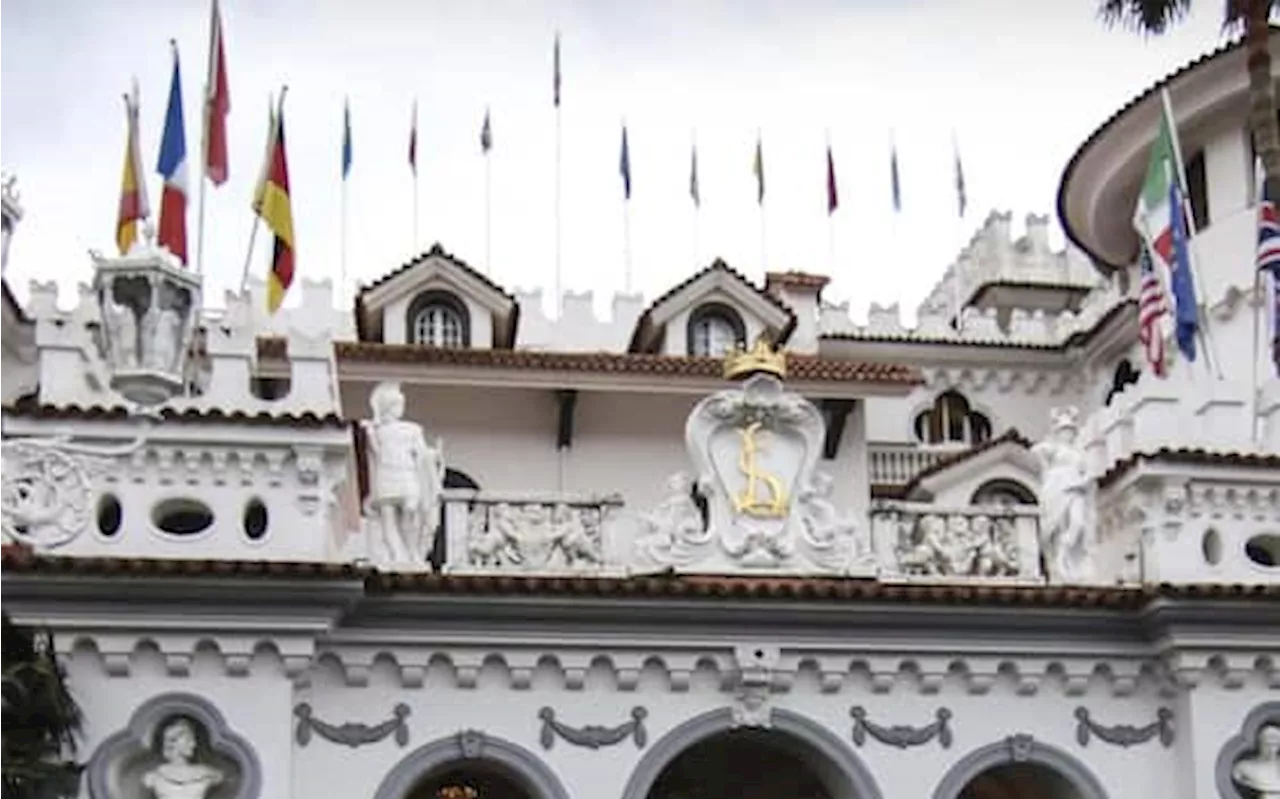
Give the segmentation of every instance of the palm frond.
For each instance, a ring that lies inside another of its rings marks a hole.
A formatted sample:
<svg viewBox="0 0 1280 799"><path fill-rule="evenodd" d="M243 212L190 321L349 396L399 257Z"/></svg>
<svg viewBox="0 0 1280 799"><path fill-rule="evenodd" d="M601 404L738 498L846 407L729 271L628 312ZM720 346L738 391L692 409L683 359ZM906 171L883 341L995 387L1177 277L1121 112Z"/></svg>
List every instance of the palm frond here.
<svg viewBox="0 0 1280 799"><path fill-rule="evenodd" d="M1181 21L1189 14L1191 7L1191 0L1102 0L1099 5L1099 14L1106 25L1113 27L1119 26L1146 35L1160 35Z"/></svg>

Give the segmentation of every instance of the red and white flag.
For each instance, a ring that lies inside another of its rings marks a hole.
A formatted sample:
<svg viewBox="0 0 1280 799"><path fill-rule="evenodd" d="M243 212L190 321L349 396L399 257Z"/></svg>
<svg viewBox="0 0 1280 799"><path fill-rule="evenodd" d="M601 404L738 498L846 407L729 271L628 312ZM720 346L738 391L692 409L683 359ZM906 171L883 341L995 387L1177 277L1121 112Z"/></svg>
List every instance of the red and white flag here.
<svg viewBox="0 0 1280 799"><path fill-rule="evenodd" d="M1155 270L1148 246L1144 243L1140 249L1140 281L1138 314L1139 324L1138 338L1144 349L1145 357L1154 375L1163 378L1165 374L1165 333L1163 320L1167 313L1167 306L1164 288L1159 275Z"/></svg>
<svg viewBox="0 0 1280 799"><path fill-rule="evenodd" d="M205 171L209 179L216 187L227 180L229 171L226 120L230 110L230 99L225 60L225 54L218 0L213 0L212 10L208 72L207 76L204 119Z"/></svg>

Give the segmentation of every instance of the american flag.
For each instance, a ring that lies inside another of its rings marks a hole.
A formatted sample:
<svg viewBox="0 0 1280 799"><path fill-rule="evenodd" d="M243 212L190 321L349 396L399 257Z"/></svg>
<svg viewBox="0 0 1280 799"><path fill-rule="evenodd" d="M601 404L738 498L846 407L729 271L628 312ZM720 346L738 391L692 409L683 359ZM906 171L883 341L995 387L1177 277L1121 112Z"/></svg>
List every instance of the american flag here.
<svg viewBox="0 0 1280 799"><path fill-rule="evenodd" d="M1138 337L1144 348L1146 358L1154 374L1159 377L1165 377L1165 348L1161 320L1167 312L1164 290L1159 277L1154 267L1148 247L1143 245L1140 254L1140 283L1138 315L1139 319L1139 328Z"/></svg>

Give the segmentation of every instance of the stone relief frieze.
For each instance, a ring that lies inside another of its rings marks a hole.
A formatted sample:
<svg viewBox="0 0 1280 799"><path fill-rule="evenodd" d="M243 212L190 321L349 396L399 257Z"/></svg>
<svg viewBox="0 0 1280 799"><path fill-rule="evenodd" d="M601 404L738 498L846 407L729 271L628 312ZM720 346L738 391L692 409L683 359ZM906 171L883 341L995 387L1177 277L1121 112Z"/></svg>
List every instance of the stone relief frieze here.
<svg viewBox="0 0 1280 799"><path fill-rule="evenodd" d="M630 719L624 723L611 727L592 725L574 727L557 720L555 712L550 706L539 709L538 716L542 723L540 734L540 743L544 749L552 749L556 735L573 745L591 749L596 749L617 744L629 738L633 740L637 748L643 748L647 742L647 732L643 724L648 712L644 707L636 706L631 710Z"/></svg>
<svg viewBox="0 0 1280 799"><path fill-rule="evenodd" d="M949 748L952 743L952 734L949 724L953 713L947 708L938 708L935 712L935 721L923 726L895 725L883 726L871 721L865 708L861 706L854 706L850 712L853 719L852 739L857 746L862 747L869 736L884 744L900 748L906 748L926 744L936 738L942 748Z"/></svg>
<svg viewBox="0 0 1280 799"><path fill-rule="evenodd" d="M501 501L475 500L467 517L466 562L469 567L488 569L524 570L559 569L581 570L602 566L604 562L603 532L611 502L581 504L555 501Z"/></svg>
<svg viewBox="0 0 1280 799"><path fill-rule="evenodd" d="M877 536L885 535L890 543L891 562L884 565L889 573L912 576L1016 577L1024 575L1024 565L1033 577L1036 564L1023 564L1020 531L1028 527L1030 519L998 512L967 511L945 512L885 508L872 512Z"/></svg>
<svg viewBox="0 0 1280 799"><path fill-rule="evenodd" d="M873 569L868 535L849 513L841 512L832 500L833 480L816 469L825 429L821 412L805 398L785 390L779 377L757 372L738 387L718 392L699 402L686 422L686 445L695 470L692 475L680 472L669 479L667 497L642 518L633 556L640 567L684 569L776 570L842 574Z"/></svg>
<svg viewBox="0 0 1280 799"><path fill-rule="evenodd" d="M1080 746L1087 746L1092 737L1096 737L1104 742L1125 748L1158 738L1162 746L1167 748L1174 743L1173 711L1166 707L1158 708L1156 720L1143 726L1137 726L1124 724L1112 725L1103 725L1094 720L1086 707L1081 706L1076 709L1074 714L1078 722L1076 736Z"/></svg>
<svg viewBox="0 0 1280 799"><path fill-rule="evenodd" d="M91 525L93 513L92 503L95 481L112 471L117 459L141 450L144 438L114 448L72 443L69 437L63 437L9 439L0 444L0 524L5 540L26 544L37 549L55 549L72 541Z"/></svg>
<svg viewBox="0 0 1280 799"><path fill-rule="evenodd" d="M293 711L298 720L295 730L295 740L300 747L305 747L310 743L313 732L331 742L354 748L367 744L376 743L392 735L400 747L407 746L409 739L409 730L405 719L410 715L410 708L404 703L397 704L393 709L391 718L375 725L353 722L330 724L316 718L310 703L303 702L296 705Z"/></svg>

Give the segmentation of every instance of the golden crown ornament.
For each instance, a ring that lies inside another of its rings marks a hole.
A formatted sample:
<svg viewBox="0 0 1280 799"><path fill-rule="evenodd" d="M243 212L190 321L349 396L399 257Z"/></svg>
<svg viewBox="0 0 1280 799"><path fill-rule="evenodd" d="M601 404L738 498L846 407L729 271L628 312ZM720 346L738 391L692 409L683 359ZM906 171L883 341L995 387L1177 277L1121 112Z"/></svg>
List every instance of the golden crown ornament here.
<svg viewBox="0 0 1280 799"><path fill-rule="evenodd" d="M785 353L772 347L767 334L761 334L749 350L736 348L725 354L723 372L725 379L739 379L761 373L770 374L780 379L786 379L786 358Z"/></svg>

